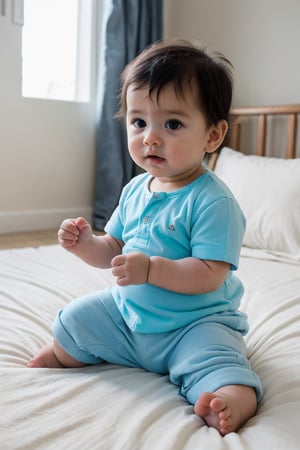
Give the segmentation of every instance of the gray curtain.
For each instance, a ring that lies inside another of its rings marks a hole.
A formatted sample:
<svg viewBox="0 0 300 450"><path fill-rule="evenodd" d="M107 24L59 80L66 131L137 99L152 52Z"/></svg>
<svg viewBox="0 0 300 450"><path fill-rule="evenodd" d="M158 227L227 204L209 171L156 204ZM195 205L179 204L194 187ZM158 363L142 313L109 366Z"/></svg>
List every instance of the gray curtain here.
<svg viewBox="0 0 300 450"><path fill-rule="evenodd" d="M163 7L163 0L109 0L107 6L104 27L104 35L102 39L102 56L100 82L99 121L97 132L97 152L95 190L93 216L93 225L95 229L102 230L117 205L122 188L130 179L138 173L138 169L132 161L128 154L125 130L120 120L113 118L119 108L118 98L120 87L120 75L125 65L144 49L148 45L162 37Z"/></svg>

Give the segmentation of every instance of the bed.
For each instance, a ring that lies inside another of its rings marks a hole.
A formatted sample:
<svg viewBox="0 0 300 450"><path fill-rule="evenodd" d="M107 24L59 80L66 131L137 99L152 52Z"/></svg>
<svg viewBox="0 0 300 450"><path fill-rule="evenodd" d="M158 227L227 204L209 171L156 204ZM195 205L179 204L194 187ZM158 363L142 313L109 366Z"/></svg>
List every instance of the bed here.
<svg viewBox="0 0 300 450"><path fill-rule="evenodd" d="M257 413L238 433L231 433L223 437L214 428L208 428L200 418L194 415L192 407L180 396L176 387L166 377L136 369L106 364L78 369L28 369L25 364L38 348L52 340L51 325L57 310L63 307L75 297L113 284L114 280L109 270L100 270L90 267L57 245L4 250L0 252L0 449L5 450L66 449L71 450L202 450L300 450L300 164L300 159L297 155L297 118L300 112L300 105L275 107L236 109L232 111L233 125L230 143L211 159L209 166L228 183L247 216L248 224L238 273L246 287L241 307L248 315L251 330L246 337L249 357L253 368L261 378L264 389L264 397L258 408ZM285 155L274 158L267 142L272 134L271 127L285 121L287 116L287 142ZM247 119L258 117L246 132L250 136L257 124L257 154L247 155L247 149L240 153L240 139L247 127Z"/></svg>

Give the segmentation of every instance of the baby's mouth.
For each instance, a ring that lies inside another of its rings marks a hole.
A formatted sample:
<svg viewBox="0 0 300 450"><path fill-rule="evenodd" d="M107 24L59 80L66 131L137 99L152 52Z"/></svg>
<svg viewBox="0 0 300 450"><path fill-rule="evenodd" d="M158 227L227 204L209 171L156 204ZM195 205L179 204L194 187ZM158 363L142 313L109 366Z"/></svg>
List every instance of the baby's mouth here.
<svg viewBox="0 0 300 450"><path fill-rule="evenodd" d="M164 161L165 159L157 155L149 155L145 158L149 161L153 163L158 163Z"/></svg>

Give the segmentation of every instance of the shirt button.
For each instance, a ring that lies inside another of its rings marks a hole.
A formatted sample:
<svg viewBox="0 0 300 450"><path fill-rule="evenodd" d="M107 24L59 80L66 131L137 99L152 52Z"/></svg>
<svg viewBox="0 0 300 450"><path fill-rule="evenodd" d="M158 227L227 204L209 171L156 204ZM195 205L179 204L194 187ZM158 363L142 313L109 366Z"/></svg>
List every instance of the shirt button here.
<svg viewBox="0 0 300 450"><path fill-rule="evenodd" d="M147 224L148 223L150 222L150 217L149 216L145 216L143 219L143 223Z"/></svg>

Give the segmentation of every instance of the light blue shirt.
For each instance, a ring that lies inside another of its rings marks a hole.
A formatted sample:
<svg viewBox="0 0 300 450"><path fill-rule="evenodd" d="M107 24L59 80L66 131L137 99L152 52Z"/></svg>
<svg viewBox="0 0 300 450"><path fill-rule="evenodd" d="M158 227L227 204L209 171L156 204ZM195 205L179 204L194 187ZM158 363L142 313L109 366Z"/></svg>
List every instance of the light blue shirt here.
<svg viewBox="0 0 300 450"><path fill-rule="evenodd" d="M229 189L213 172L207 170L204 174L186 186L173 192L149 192L149 183L152 177L148 174L143 174L134 178L124 187L119 204L105 228L105 231L116 238L124 241L123 254L140 251L150 256L160 256L176 260L190 256L200 259L226 261L232 266L223 285L217 290L209 293L192 295L172 292L147 283L142 285L116 286L112 288L112 294L121 313L129 327L134 331L142 333L156 333L170 331L186 325L200 318L217 313L230 313L240 315L237 311L243 291L242 282L231 272L237 269L242 241L245 229L245 218L238 204Z"/></svg>

